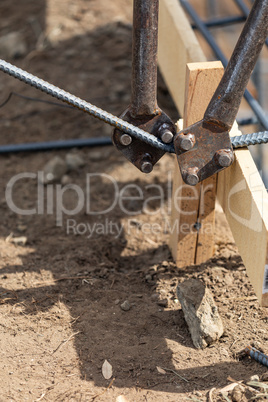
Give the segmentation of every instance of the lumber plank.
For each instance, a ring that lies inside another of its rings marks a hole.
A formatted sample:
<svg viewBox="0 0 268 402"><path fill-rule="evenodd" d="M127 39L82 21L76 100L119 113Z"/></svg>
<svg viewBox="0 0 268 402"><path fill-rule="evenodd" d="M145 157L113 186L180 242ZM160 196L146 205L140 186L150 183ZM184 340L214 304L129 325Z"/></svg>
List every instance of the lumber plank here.
<svg viewBox="0 0 268 402"><path fill-rule="evenodd" d="M247 148L235 150L235 162L231 167L219 173L217 196L225 214L248 275L259 301L262 306L268 307L268 195L260 175L252 158ZM230 135L240 135L241 133L235 124Z"/></svg>
<svg viewBox="0 0 268 402"><path fill-rule="evenodd" d="M212 257L214 249L214 233L215 211L216 187L216 176L208 179L202 183L194 187L186 185L183 181L178 166L177 161L175 161L175 167L173 184L172 207L171 217L172 229L170 239L170 246L173 257L178 267L183 267L189 265L202 263ZM185 98L184 122L182 126L186 127L201 119L208 104L223 74L223 65L219 62L187 63Z"/></svg>
<svg viewBox="0 0 268 402"><path fill-rule="evenodd" d="M161 0L159 5L160 9L159 11L158 54L158 63L167 86L177 108L181 116L183 115L184 105L185 84L186 70L186 64L192 62L199 62L206 61L206 57L201 49L196 37L193 32L192 28L181 7L178 0Z"/></svg>
<svg viewBox="0 0 268 402"><path fill-rule="evenodd" d="M218 190L217 195L225 213L248 274L261 305L268 306L268 289L264 288L265 271L268 277L268 204L266 191L250 153L247 149L235 150L235 161L233 165L218 175ZM177 0L160 0L159 33L159 52L158 59L161 72L176 106L181 116L183 115L185 86L186 64L193 62L202 62L206 59L183 11ZM244 217L251 217L256 223L257 231L248 225L243 225L240 218L243 208ZM232 194L239 182L243 191ZM180 187L177 182L179 175L174 175L174 187ZM235 215L233 211L234 205L237 210ZM171 248L175 247L171 243Z"/></svg>

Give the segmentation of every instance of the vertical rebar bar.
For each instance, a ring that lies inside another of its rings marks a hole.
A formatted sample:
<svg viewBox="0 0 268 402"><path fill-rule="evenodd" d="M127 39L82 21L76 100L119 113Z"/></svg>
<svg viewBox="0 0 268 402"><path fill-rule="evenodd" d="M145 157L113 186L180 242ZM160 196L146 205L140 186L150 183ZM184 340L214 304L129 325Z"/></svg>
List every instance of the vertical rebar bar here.
<svg viewBox="0 0 268 402"><path fill-rule="evenodd" d="M157 114L157 101L156 97L157 93L157 57L158 35L158 24L159 0L134 0L133 17L133 22L132 69L132 99L130 112L133 117L148 115L148 116Z"/></svg>

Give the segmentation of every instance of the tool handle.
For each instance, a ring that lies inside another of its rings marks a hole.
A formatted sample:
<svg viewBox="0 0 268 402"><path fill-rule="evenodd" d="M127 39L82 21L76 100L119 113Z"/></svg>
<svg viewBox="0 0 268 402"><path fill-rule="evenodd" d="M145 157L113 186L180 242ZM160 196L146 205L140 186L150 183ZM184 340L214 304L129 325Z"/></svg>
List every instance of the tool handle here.
<svg viewBox="0 0 268 402"><path fill-rule="evenodd" d="M131 111L132 117L142 116L146 115L151 116L157 114L157 102L156 98L157 94L157 56L158 34L158 24L159 0L134 0L133 11L133 33L132 56L132 88Z"/></svg>
<svg viewBox="0 0 268 402"><path fill-rule="evenodd" d="M242 98L251 74L268 34L268 0L255 0L254 4L243 29L221 81L214 94L208 106L204 115L204 119L220 124L229 130L232 126L236 117Z"/></svg>

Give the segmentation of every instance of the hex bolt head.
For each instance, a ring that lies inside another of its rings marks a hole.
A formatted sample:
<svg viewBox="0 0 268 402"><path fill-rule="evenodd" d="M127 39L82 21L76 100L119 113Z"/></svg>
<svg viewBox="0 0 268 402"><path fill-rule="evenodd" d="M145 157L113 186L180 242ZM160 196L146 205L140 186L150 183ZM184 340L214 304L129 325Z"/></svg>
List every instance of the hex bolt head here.
<svg viewBox="0 0 268 402"><path fill-rule="evenodd" d="M193 148L193 147L195 143L195 138L194 134L189 133L187 134L183 134L183 133L178 135L177 139L179 147L182 151L187 151Z"/></svg>
<svg viewBox="0 0 268 402"><path fill-rule="evenodd" d="M199 182L199 178L197 172L198 172L198 168L196 167L194 168L189 168L187 171L184 179L187 184L193 186L197 185Z"/></svg>
<svg viewBox="0 0 268 402"><path fill-rule="evenodd" d="M222 167L228 167L232 164L233 160L233 155L231 151L232 150L225 149L221 149L215 153L214 158L217 164L218 164Z"/></svg>
<svg viewBox="0 0 268 402"><path fill-rule="evenodd" d="M121 144L121 145L126 146L130 145L132 142L132 137L129 135L125 133L126 134L123 134L121 135L119 140Z"/></svg>
<svg viewBox="0 0 268 402"><path fill-rule="evenodd" d="M167 144L172 142L173 138L173 134L170 130L166 129L162 132L161 136L161 140L165 143Z"/></svg>
<svg viewBox="0 0 268 402"><path fill-rule="evenodd" d="M143 173L148 173L152 172L153 168L153 166L151 162L147 161L143 161L141 164L141 168L140 168Z"/></svg>

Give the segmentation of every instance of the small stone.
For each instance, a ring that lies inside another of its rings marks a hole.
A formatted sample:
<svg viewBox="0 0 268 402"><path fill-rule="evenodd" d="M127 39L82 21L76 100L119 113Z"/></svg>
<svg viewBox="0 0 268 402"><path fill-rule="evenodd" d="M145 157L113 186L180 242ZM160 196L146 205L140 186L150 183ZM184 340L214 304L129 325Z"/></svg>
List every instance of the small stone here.
<svg viewBox="0 0 268 402"><path fill-rule="evenodd" d="M259 382L260 380L259 376L258 375L254 375L250 377L250 381L255 381Z"/></svg>
<svg viewBox="0 0 268 402"><path fill-rule="evenodd" d="M159 299L159 295L157 293L153 293L151 296L151 299L155 301Z"/></svg>
<svg viewBox="0 0 268 402"><path fill-rule="evenodd" d="M103 153L99 151L92 151L88 153L90 160L95 161L99 161L103 159Z"/></svg>
<svg viewBox="0 0 268 402"><path fill-rule="evenodd" d="M27 226L22 224L20 224L17 226L17 230L21 233L25 232L27 230Z"/></svg>
<svg viewBox="0 0 268 402"><path fill-rule="evenodd" d="M228 287L233 285L234 280L232 276L229 274L225 274L224 276L224 280L226 284Z"/></svg>
<svg viewBox="0 0 268 402"><path fill-rule="evenodd" d="M15 244L15 245L24 246L26 245L27 241L28 240L26 236L22 236L20 237L11 237L9 240L9 242Z"/></svg>
<svg viewBox="0 0 268 402"><path fill-rule="evenodd" d="M67 171L67 166L64 160L57 156L53 158L44 166L43 173L43 184L47 184L60 181Z"/></svg>
<svg viewBox="0 0 268 402"><path fill-rule="evenodd" d="M237 402L239 402L243 400L243 390L241 386L240 385L236 385L238 386L235 386L231 393L231 395L232 401Z"/></svg>
<svg viewBox="0 0 268 402"><path fill-rule="evenodd" d="M72 153L68 153L65 158L66 163L69 171L76 170L84 166L85 164L85 162L83 158L78 154Z"/></svg>
<svg viewBox="0 0 268 402"><path fill-rule="evenodd" d="M152 275L148 274L147 274L145 278L147 282L148 281L151 281L152 279Z"/></svg>
<svg viewBox="0 0 268 402"><path fill-rule="evenodd" d="M168 300L166 299L162 299L164 300L160 300L156 303L161 307L167 307L168 303Z"/></svg>
<svg viewBox="0 0 268 402"><path fill-rule="evenodd" d="M115 300L114 304L115 303L117 306L120 302L120 301L119 299Z"/></svg>
<svg viewBox="0 0 268 402"><path fill-rule="evenodd" d="M159 268L157 272L160 273L165 273L166 271L167 270L163 267L161 268Z"/></svg>
<svg viewBox="0 0 268 402"><path fill-rule="evenodd" d="M1 37L0 40L0 57L5 59L8 58L16 58L24 56L27 52L27 47L24 39L21 33L19 32L11 32L6 35Z"/></svg>
<svg viewBox="0 0 268 402"><path fill-rule="evenodd" d="M189 279L178 285L177 290L178 298L181 304L184 315L186 321L195 347L198 348L204 348L216 341L222 336L224 330L221 318L219 314L211 293L201 280L194 279Z"/></svg>
<svg viewBox="0 0 268 402"><path fill-rule="evenodd" d="M116 399L116 401L114 402L129 402L127 398L123 395L119 395Z"/></svg>
<svg viewBox="0 0 268 402"><path fill-rule="evenodd" d="M131 306L128 300L125 300L120 306L123 311L129 311L131 307Z"/></svg>
<svg viewBox="0 0 268 402"><path fill-rule="evenodd" d="M70 184L71 183L71 179L70 176L66 175L64 175L61 179L61 184L65 186L66 185Z"/></svg>

